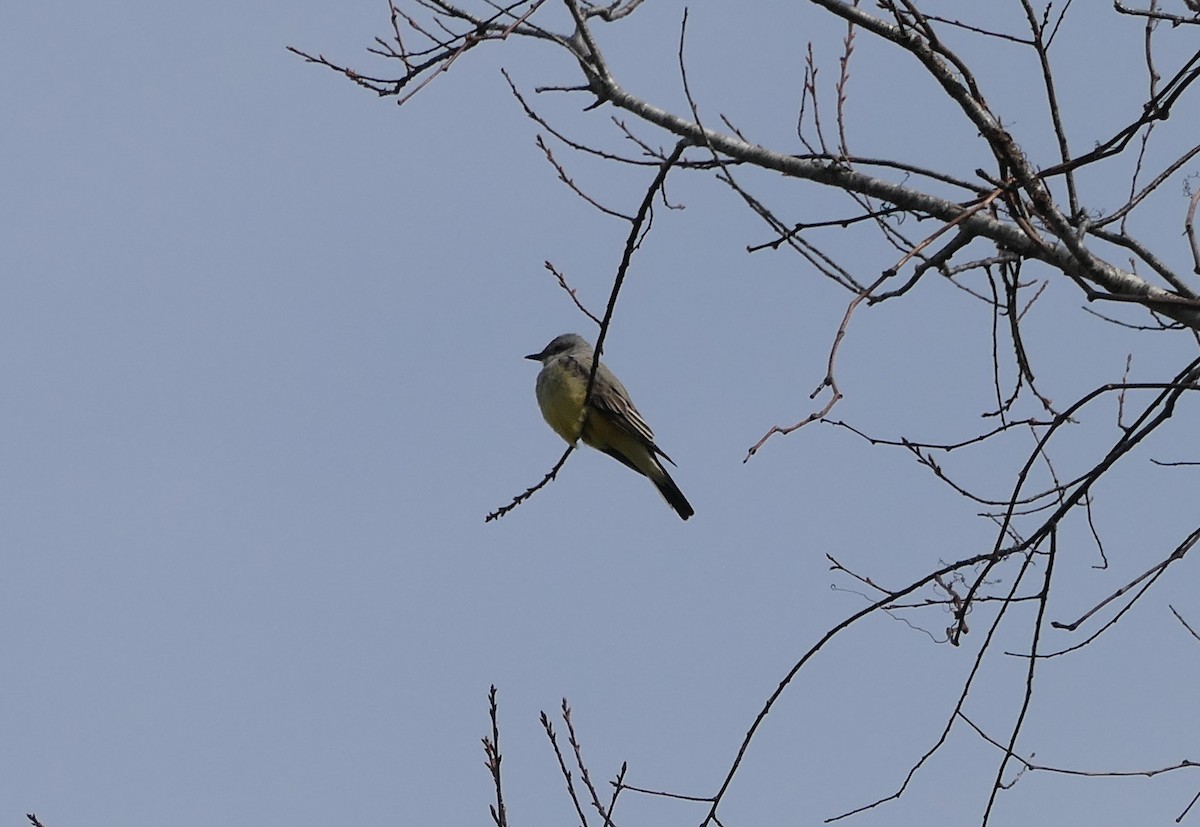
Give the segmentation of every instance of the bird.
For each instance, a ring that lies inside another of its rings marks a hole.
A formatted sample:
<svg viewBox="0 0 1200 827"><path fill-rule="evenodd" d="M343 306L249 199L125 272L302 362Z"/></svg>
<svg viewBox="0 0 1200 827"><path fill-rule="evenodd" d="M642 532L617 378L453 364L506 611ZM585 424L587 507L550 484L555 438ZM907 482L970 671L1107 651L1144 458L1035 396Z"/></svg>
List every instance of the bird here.
<svg viewBox="0 0 1200 827"><path fill-rule="evenodd" d="M656 444L652 430L635 407L626 389L612 372L601 362L597 369L586 416L583 407L594 356L592 344L578 334L568 333L557 336L542 351L523 357L543 364L536 381L536 397L543 417L553 430L569 444L575 445L579 439L648 478L684 521L693 516L694 510L662 463L660 457L673 465L674 461Z"/></svg>

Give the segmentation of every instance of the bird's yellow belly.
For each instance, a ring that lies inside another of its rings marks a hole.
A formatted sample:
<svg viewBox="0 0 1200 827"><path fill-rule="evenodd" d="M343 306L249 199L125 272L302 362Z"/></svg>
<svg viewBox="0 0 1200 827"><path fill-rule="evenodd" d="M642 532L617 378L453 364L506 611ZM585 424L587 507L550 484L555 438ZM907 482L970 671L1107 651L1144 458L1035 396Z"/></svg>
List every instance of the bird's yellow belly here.
<svg viewBox="0 0 1200 827"><path fill-rule="evenodd" d="M553 430L569 443L575 443L580 435L582 407L587 384L565 371L548 371L539 377L536 390L537 399L544 418Z"/></svg>

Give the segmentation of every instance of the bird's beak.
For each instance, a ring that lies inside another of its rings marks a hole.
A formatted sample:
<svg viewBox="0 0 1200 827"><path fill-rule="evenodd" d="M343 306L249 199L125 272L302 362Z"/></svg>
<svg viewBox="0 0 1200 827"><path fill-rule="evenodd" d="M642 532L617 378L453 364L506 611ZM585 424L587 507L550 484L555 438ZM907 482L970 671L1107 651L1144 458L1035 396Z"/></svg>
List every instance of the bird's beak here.
<svg viewBox="0 0 1200 827"><path fill-rule="evenodd" d="M526 359L536 361L542 361L542 353L537 353L535 354L530 354L523 357Z"/></svg>

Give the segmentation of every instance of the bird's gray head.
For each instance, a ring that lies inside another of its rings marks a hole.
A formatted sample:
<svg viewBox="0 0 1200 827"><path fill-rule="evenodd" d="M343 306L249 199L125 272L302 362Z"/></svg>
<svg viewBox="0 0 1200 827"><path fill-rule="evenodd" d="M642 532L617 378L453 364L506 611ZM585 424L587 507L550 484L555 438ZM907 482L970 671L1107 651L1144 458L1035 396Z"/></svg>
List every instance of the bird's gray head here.
<svg viewBox="0 0 1200 827"><path fill-rule="evenodd" d="M545 364L555 357L565 353L580 349L590 353L593 347L581 336L574 333L561 334L551 341L540 353L530 354L523 358L541 362Z"/></svg>

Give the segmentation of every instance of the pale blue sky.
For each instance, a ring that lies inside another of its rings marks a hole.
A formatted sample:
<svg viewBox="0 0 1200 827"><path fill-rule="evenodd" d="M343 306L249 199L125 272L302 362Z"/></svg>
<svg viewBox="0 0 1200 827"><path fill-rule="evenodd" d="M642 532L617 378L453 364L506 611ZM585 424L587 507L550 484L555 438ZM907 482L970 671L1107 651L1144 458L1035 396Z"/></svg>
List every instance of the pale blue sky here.
<svg viewBox="0 0 1200 827"><path fill-rule="evenodd" d="M713 793L752 718L794 660L830 626L864 605L852 582L829 573L826 552L889 585L906 584L937 564L990 549L993 527L901 452L872 448L845 432L816 425L741 459L765 429L806 416L847 297L788 254L744 253L770 236L728 191L708 178L672 175L667 191L686 211L660 211L621 298L605 353L680 469L674 475L698 513L683 524L644 481L594 451L575 455L556 483L494 525L482 517L543 476L563 447L537 414L529 354L565 330L595 334L541 265L550 258L601 311L627 227L597 214L556 181L497 69L506 65L522 87L578 81L562 56L518 43L475 50L401 110L285 52L290 44L368 68L361 49L388 29L386 2L16 3L0 27L5 198L0 199L0 560L0 660L0 821L13 825L35 811L48 827L487 824L491 785L482 764L488 684L499 686L509 810L514 824L567 824L574 817L536 715L569 697L594 778L607 779L628 759L631 783L699 795ZM978 643L955 650L882 615L854 629L816 660L769 718L723 811L725 824L811 824L891 792L940 730ZM1165 606L1200 620L1192 558L1100 644L1045 666L1021 748L1046 762L1085 769L1141 769L1197 756L1194 702L1200 651ZM835 414L883 436L954 440L971 435L991 402L990 315L963 293L932 278L909 297L857 317L839 363L846 398ZM842 34L796 3L760 3L735 25L701 4L689 19L689 76L705 115L727 114L756 139L792 151L804 44L811 38L830 84ZM1151 469L1147 459L1196 459L1193 402L1170 433L1124 464L1097 493L1110 570L1097 572L1084 525L1073 523L1054 618L1070 619L1164 556L1194 525L1195 472ZM860 152L947 164L964 177L989 161L951 114L909 64L859 36L850 141ZM1077 289L1054 279L1029 321L1038 380L1061 402L1120 375L1132 349L1135 379L1161 382L1195 349L1182 337L1155 340L1082 315ZM994 823L1169 824L1200 783L1179 772L1146 782L1027 776L1003 798ZM1065 100L1082 149L1115 130L1143 93L1137 25L1105 11L1102 23L1064 31L1062 67L1085 88ZM904 798L850 824L976 822L999 756L959 730ZM652 2L604 36L614 70L632 90L678 109L678 2ZM1015 50L995 46L988 97L1041 162L1054 161ZM995 653L972 711L1000 737L1020 701L1022 661ZM852 214L844 196L744 173L790 221ZM558 153L583 186L631 212L651 178ZM566 96L537 102L576 134L619 146L607 111ZM1182 270L1182 189L1176 181L1142 233ZM618 823L695 824L701 810L628 795ZM1000 495L1012 479L992 463L1021 442L951 467ZM828 242L864 278L896 263L895 250ZM1078 471L1103 443L1067 437L1062 468ZM1097 209L1118 203L1127 184L1116 174L1084 194ZM1194 142L1200 123L1194 107L1171 118L1173 140ZM1000 648L1026 648L1025 625L1014 625ZM1089 420L1109 439L1114 405ZM949 619L931 612L922 624L936 634Z"/></svg>

